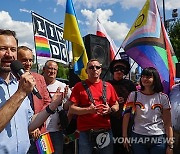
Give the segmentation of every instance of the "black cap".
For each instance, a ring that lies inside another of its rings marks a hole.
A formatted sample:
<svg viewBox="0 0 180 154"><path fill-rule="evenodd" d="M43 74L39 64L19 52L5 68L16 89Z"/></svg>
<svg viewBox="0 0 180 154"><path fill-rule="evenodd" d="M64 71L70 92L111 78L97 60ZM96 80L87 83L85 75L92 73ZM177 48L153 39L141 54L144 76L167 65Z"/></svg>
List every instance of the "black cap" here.
<svg viewBox="0 0 180 154"><path fill-rule="evenodd" d="M128 61L124 59L119 59L117 60L113 60L110 64L110 71L113 75L114 71L113 73L113 68L115 64L120 63L124 64L126 67L126 71L125 69L124 75L127 75L129 73L130 69L130 65Z"/></svg>

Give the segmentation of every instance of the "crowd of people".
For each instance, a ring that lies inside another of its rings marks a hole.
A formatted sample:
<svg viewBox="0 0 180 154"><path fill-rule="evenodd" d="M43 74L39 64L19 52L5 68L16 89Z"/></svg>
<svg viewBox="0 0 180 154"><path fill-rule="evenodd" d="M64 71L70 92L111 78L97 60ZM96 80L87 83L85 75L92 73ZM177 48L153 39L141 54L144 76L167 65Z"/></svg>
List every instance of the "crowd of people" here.
<svg viewBox="0 0 180 154"><path fill-rule="evenodd" d="M151 67L144 68L140 77L138 88L130 79L126 78L130 70L130 65L128 61L121 59L112 61L109 68L112 75L112 80L104 81L100 78L102 71L102 66L97 59L90 59L87 64L86 68L86 72L89 77L85 80L77 83L72 88L56 79L58 68L58 64L53 60L47 60L44 65L42 74L35 73L31 71L33 63L33 50L26 46L18 46L18 42L15 31L0 29L0 124L0 154L34 154L38 153L36 142L39 137L47 133L49 134L54 150L53 154L68 154L67 150L72 152L69 153L90 154L150 154L156 153L163 154L180 154L180 84L174 85L169 95L163 93L163 88L159 74L155 68ZM75 131L79 134L74 137L77 145L66 147L64 143L64 136L67 132L66 119L69 124L75 119ZM24 71L21 75L11 70L11 63L16 60L21 61ZM41 98L39 98L31 92L36 88ZM74 150L68 150L65 148L75 148Z"/></svg>

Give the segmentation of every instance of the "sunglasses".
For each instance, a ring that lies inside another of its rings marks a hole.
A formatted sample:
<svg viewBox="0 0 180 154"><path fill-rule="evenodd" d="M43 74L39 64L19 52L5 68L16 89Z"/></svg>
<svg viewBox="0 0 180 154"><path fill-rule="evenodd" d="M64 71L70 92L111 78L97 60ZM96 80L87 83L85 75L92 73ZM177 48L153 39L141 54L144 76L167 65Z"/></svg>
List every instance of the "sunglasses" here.
<svg viewBox="0 0 180 154"><path fill-rule="evenodd" d="M88 68L92 70L96 70L94 69L98 70L101 69L101 66L89 66Z"/></svg>
<svg viewBox="0 0 180 154"><path fill-rule="evenodd" d="M113 72L117 72L120 71L125 74L126 70L126 68L125 67L121 65L118 65L113 68Z"/></svg>

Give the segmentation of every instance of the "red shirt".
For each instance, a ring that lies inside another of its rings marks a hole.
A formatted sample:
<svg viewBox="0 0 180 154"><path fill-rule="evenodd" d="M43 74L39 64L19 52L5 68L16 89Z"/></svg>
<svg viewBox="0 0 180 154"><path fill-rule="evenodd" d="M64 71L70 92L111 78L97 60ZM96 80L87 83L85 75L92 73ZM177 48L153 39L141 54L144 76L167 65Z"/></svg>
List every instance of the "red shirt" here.
<svg viewBox="0 0 180 154"><path fill-rule="evenodd" d="M110 116L108 115L103 116L98 114L87 114L83 115L78 115L77 123L77 127L79 131L84 131L92 129L98 129L102 128L109 129L111 125L110 124ZM91 103L85 90L81 82L78 82L73 89L70 99L71 102L80 107L86 107L90 106ZM103 104L102 94L103 84L101 80L97 83L93 83L93 85L90 81L86 80L86 82L91 92L96 105L101 104ZM106 94L107 102L111 108L111 106L113 106L118 99L117 95L113 87L110 83L106 82Z"/></svg>
<svg viewBox="0 0 180 154"><path fill-rule="evenodd" d="M31 72L32 76L35 78L36 84L36 88L37 88L39 92L42 97L42 99L37 98L34 94L33 96L34 108L34 112L35 114L41 112L45 107L51 103L51 99L49 95L49 93L47 89L47 84L46 86L45 80L43 76L37 73L33 72ZM41 128L41 133L47 132L46 131L45 124L44 122L44 127Z"/></svg>

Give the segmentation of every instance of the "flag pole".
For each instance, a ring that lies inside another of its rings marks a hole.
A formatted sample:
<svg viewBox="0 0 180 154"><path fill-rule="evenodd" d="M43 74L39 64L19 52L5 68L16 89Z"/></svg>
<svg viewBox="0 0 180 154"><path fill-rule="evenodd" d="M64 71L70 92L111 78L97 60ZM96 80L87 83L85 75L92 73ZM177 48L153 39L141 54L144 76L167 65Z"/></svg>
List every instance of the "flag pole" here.
<svg viewBox="0 0 180 154"><path fill-rule="evenodd" d="M165 1L163 0L163 16L165 28L167 29L166 19L165 14Z"/></svg>
<svg viewBox="0 0 180 154"><path fill-rule="evenodd" d="M39 69L37 56L36 49L36 44L35 47L35 53L36 61L37 73L39 72ZM33 23L34 23L34 19L32 15L33 12L31 10L32 22ZM34 24L33 25L33 31L35 31ZM34 44L35 42L35 34L34 36Z"/></svg>
<svg viewBox="0 0 180 154"><path fill-rule="evenodd" d="M121 47L122 49L122 43L115 55L112 61L115 60L116 56L119 54ZM103 76L102 79L102 81L107 74L110 68L110 64L107 70Z"/></svg>

